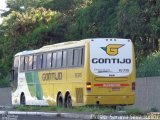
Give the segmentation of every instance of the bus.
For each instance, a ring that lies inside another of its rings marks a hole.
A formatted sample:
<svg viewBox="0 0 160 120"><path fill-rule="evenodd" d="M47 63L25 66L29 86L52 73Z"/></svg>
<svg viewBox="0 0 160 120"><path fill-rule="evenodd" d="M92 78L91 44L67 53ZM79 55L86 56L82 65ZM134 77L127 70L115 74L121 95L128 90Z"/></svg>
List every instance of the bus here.
<svg viewBox="0 0 160 120"><path fill-rule="evenodd" d="M77 106L94 105L117 106L121 106L130 105L134 104L135 100L135 78L136 80L135 56L133 44L130 39L112 38L93 38L77 41L72 41L50 45L44 46L38 49L34 50L30 50L17 53L14 57L14 61L12 69L12 78L11 82L12 94L12 105L32 105L49 106L68 107Z"/></svg>

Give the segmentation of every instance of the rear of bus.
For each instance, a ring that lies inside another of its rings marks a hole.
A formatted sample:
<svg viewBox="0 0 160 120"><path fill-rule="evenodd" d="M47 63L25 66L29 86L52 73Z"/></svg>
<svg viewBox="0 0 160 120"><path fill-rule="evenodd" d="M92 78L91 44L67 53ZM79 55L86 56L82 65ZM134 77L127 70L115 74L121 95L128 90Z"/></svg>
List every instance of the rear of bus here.
<svg viewBox="0 0 160 120"><path fill-rule="evenodd" d="M89 43L89 47L88 51L89 55L89 59L88 64L89 62L88 76L89 78L86 83L86 98L85 103L89 105L97 104L102 105L111 105L115 106L118 105L129 105L134 104L135 100L135 81L136 77L135 72L135 58L133 46L132 41L129 39L106 38L97 38L95 39L91 39Z"/></svg>

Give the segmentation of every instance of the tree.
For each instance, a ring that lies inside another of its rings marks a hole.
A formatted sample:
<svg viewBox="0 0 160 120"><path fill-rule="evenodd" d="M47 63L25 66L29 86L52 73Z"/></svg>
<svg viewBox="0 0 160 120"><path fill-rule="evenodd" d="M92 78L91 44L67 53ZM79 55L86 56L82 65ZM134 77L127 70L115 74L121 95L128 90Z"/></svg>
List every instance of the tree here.
<svg viewBox="0 0 160 120"><path fill-rule="evenodd" d="M123 0L119 2L118 13L117 11L119 20L118 23L118 28L119 36L121 36L126 38L130 38L135 41L134 42L137 48L137 53L140 55L145 55L145 56L152 52L156 50L158 50L158 40L157 42L159 34L158 31L160 30L159 28L159 24L158 22L159 16L155 15L156 11L158 11L159 2L155 0L129 0L131 1L125 0Z"/></svg>
<svg viewBox="0 0 160 120"><path fill-rule="evenodd" d="M0 50L2 50L0 53L1 58L0 59L0 71L1 69L5 69L1 72L1 70L0 73L4 76L6 76L8 72L11 67L13 59L13 56L18 52L23 51L27 49L35 49L45 43L45 44L49 41L41 40L43 33L44 35L48 28L49 31L54 25L56 26L58 20L61 15L57 12L49 10L45 10L47 9L40 7L42 8L31 9L25 12L16 12L14 11L7 16L4 20L1 26L1 28L3 31L3 33L0 33L1 34L0 38ZM41 42L44 41L46 42Z"/></svg>
<svg viewBox="0 0 160 120"><path fill-rule="evenodd" d="M116 15L115 11L119 0L104 0L96 1L98 0L94 0L87 6L82 8L75 12L75 15L71 22L73 23L67 28L69 28L70 34L69 38L73 39L74 38L82 39L83 38L100 37L112 37L116 36L116 23L117 23L116 19Z"/></svg>
<svg viewBox="0 0 160 120"><path fill-rule="evenodd" d="M21 12L25 11L34 7L34 8L38 7L39 4L45 0L7 0L7 7L10 8L10 11L17 11Z"/></svg>

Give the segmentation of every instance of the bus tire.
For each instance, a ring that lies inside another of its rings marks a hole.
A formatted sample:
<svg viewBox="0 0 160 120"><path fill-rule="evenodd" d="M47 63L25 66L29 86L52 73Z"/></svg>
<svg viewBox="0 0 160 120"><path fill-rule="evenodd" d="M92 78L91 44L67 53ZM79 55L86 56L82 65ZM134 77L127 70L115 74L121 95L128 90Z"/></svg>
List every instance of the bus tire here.
<svg viewBox="0 0 160 120"><path fill-rule="evenodd" d="M72 100L70 94L67 96L66 102L65 105L66 103L66 108L71 108L72 106Z"/></svg>
<svg viewBox="0 0 160 120"><path fill-rule="evenodd" d="M111 109L116 110L117 108L117 106L114 106L114 105L110 107Z"/></svg>
<svg viewBox="0 0 160 120"><path fill-rule="evenodd" d="M58 93L57 102L57 107L63 107L63 97L61 93L59 95Z"/></svg>
<svg viewBox="0 0 160 120"><path fill-rule="evenodd" d="M20 105L26 105L26 101L24 93L22 93L20 99Z"/></svg>

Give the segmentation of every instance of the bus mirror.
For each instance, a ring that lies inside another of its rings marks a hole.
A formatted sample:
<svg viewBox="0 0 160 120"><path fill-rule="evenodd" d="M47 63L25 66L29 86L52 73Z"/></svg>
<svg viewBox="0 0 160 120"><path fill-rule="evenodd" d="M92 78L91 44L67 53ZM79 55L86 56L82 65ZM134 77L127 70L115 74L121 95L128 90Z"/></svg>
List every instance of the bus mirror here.
<svg viewBox="0 0 160 120"><path fill-rule="evenodd" d="M14 76L14 69L12 69L9 74L9 79L11 83L14 79L13 80Z"/></svg>

